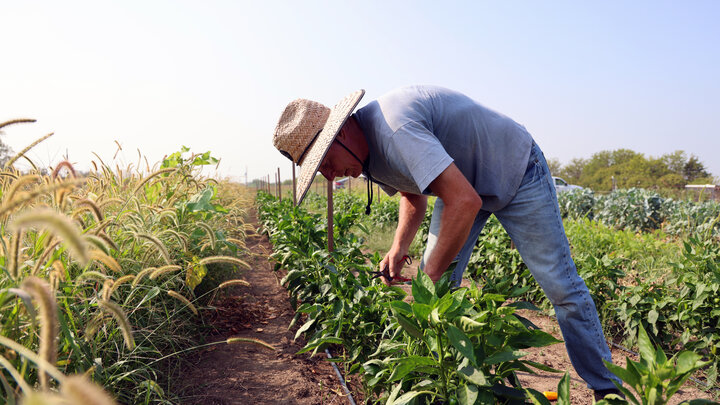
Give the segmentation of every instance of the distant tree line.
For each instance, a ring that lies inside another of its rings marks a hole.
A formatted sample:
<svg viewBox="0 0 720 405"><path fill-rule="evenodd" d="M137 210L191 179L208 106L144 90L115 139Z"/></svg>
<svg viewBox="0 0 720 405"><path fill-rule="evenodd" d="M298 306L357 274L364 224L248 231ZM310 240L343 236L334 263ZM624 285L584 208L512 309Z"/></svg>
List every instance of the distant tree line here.
<svg viewBox="0 0 720 405"><path fill-rule="evenodd" d="M680 150L657 157L646 157L642 154L628 149L619 149L612 151L603 151L593 154L589 159L577 158L572 159L568 164L562 165L557 158L549 158L548 163L552 174L563 178L568 182L590 188L597 191L610 191L613 187L613 181L616 188L681 188L688 184L713 184L717 181L696 156Z"/></svg>

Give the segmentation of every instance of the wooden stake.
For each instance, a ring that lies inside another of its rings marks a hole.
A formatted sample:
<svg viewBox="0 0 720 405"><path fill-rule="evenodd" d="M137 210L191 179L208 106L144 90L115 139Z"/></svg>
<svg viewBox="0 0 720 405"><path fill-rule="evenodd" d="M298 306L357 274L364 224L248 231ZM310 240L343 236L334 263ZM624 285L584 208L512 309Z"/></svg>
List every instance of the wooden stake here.
<svg viewBox="0 0 720 405"><path fill-rule="evenodd" d="M297 205L296 185L295 165L294 162L291 162L292 170L292 184L293 204Z"/></svg>
<svg viewBox="0 0 720 405"><path fill-rule="evenodd" d="M281 180L280 169L278 166L277 171L278 184L277 182L279 200L281 201L282 199L282 187Z"/></svg>
<svg viewBox="0 0 720 405"><path fill-rule="evenodd" d="M328 245L328 252L333 252L334 248L333 225L333 191L332 182L328 181L327 184L327 223Z"/></svg>

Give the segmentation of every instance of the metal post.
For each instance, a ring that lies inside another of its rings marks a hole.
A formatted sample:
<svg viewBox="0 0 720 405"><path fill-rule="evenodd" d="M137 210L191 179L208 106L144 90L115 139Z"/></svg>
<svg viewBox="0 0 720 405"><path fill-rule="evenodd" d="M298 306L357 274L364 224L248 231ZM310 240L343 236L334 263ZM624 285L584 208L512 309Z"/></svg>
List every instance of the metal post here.
<svg viewBox="0 0 720 405"><path fill-rule="evenodd" d="M294 162L291 162L292 168L292 185L293 201L294 205L297 205L296 185L295 165Z"/></svg>
<svg viewBox="0 0 720 405"><path fill-rule="evenodd" d="M328 181L327 184L327 223L328 245L328 252L333 252L334 248L333 227L333 191L332 182Z"/></svg>

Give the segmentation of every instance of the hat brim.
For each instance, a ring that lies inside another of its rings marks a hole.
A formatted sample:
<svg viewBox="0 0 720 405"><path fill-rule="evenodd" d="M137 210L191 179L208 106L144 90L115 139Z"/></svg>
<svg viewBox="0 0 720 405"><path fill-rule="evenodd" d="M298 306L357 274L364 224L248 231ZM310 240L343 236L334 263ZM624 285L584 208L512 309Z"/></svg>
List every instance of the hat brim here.
<svg viewBox="0 0 720 405"><path fill-rule="evenodd" d="M361 89L345 97L332 108L324 127L318 135L306 154L300 166L300 172L296 184L297 205L300 205L309 189L322 161L326 155L332 143L346 121L352 113L366 91Z"/></svg>

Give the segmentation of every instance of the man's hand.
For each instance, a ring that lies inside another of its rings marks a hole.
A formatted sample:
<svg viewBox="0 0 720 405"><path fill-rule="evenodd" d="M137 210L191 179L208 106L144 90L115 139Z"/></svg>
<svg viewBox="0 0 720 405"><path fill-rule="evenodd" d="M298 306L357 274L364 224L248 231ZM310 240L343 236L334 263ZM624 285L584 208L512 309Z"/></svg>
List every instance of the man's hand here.
<svg viewBox="0 0 720 405"><path fill-rule="evenodd" d="M404 258L407 254L407 251L403 252L397 249L391 249L385 256L379 265L381 272L387 265L389 268L389 274L393 279L401 275L401 271L404 263ZM391 286L391 281L384 277L381 277L382 280L386 285Z"/></svg>

